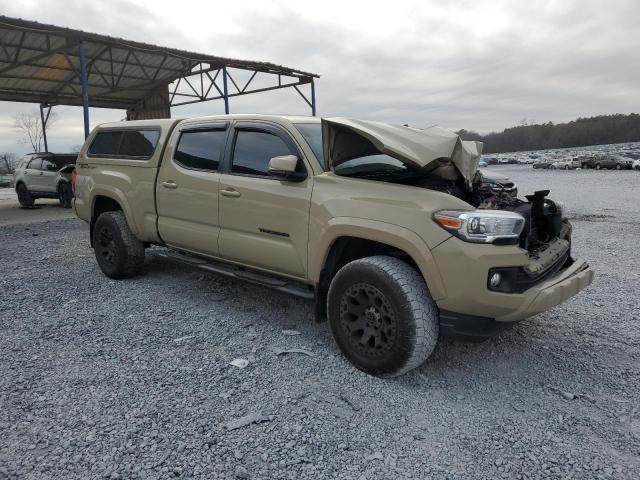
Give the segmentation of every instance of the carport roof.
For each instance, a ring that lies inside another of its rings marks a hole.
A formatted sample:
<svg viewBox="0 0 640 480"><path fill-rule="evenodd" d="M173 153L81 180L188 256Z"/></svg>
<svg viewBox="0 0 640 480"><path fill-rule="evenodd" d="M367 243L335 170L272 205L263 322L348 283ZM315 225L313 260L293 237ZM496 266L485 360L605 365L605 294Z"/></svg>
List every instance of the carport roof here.
<svg viewBox="0 0 640 480"><path fill-rule="evenodd" d="M87 71L89 106L126 109L161 89L166 90L169 84L193 75L206 76L211 80L207 93L185 80L193 90L192 94L173 93L171 100L178 94L188 98L188 103L223 97L223 93L215 81L222 67L246 70L254 74L244 87L231 80L237 91L229 91L229 97L268 90L312 83L319 75L266 62L247 61L197 53L158 46L36 22L0 16L0 100L30 102L53 105L82 105L79 44L83 44ZM257 73L277 74L277 83L272 87L256 89L246 88Z"/></svg>

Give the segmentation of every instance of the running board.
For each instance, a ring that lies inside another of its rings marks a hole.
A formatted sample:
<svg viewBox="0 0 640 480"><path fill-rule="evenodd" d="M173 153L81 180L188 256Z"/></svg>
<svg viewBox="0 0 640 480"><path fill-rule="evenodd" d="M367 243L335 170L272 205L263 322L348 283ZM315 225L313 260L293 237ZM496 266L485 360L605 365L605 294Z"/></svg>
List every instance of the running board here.
<svg viewBox="0 0 640 480"><path fill-rule="evenodd" d="M304 299L313 300L315 296L312 289L301 283L297 283L259 272L232 265L205 259L188 254L171 251L159 252L153 251L154 255L174 263L191 266L199 269L233 278L257 285L272 289Z"/></svg>

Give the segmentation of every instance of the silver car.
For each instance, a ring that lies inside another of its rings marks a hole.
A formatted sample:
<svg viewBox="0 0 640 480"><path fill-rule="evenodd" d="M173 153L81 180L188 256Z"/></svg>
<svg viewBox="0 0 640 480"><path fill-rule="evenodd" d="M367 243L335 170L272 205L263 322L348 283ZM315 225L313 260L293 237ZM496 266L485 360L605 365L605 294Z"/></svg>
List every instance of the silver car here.
<svg viewBox="0 0 640 480"><path fill-rule="evenodd" d="M30 207L34 205L34 201L39 198L58 198L63 207L70 208L73 195L71 184L71 175L74 168L77 155L73 154L33 153L25 155L16 168L14 174L14 184L20 205L24 207Z"/></svg>

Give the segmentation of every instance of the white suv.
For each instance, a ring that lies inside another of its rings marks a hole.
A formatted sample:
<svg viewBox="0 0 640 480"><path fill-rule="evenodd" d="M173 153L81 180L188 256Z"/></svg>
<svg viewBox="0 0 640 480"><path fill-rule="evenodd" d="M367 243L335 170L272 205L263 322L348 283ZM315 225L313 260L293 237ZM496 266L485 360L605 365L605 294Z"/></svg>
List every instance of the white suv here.
<svg viewBox="0 0 640 480"><path fill-rule="evenodd" d="M71 184L71 175L74 168L77 154L30 153L24 156L16 168L14 174L14 184L20 205L24 207L31 207L37 198L58 198L63 207L70 208L73 195Z"/></svg>

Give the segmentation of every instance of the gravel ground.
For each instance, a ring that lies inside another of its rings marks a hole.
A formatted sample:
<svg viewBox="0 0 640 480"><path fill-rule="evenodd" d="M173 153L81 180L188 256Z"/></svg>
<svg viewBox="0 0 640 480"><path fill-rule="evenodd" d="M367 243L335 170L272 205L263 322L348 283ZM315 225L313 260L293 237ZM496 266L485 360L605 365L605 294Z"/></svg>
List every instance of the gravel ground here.
<svg viewBox="0 0 640 480"><path fill-rule="evenodd" d="M0 328L0 478L285 478L289 479L506 478L602 478L635 479L640 477L640 253L639 173L635 172L535 171L526 167L494 167L518 181L521 193L549 186L553 198L564 201L574 222L574 253L590 261L597 274L593 285L577 297L480 345L443 341L425 365L396 380L380 380L357 371L339 354L325 324L313 323L310 303L248 285L174 266L149 253L144 276L128 281L110 281L99 272L89 246L87 225L75 219L1 227ZM245 369L229 365L236 358L249 361ZM312 353L277 354L278 350L293 348Z"/></svg>

